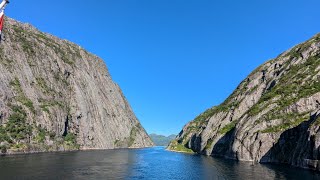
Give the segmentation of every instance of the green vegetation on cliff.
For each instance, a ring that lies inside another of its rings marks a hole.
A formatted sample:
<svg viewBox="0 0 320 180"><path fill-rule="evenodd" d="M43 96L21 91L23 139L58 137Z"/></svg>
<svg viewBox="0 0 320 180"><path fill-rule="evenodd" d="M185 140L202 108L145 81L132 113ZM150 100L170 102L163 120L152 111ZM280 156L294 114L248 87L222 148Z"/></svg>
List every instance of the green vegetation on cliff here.
<svg viewBox="0 0 320 180"><path fill-rule="evenodd" d="M5 142L0 148L2 153L4 153L8 150L18 151L22 151L31 148L35 148L35 150L43 146L49 150L50 150L50 147L45 145L45 142L47 138L55 144L61 144L60 139L63 137L58 137L54 132L50 132L42 128L31 125L27 122L27 115L25 110L20 106L11 105L12 113L8 118L8 122L0 126L0 142ZM78 149L80 148L76 141L76 137L73 133L68 133L64 139L64 143L68 149ZM55 150L53 146L51 150Z"/></svg>
<svg viewBox="0 0 320 180"><path fill-rule="evenodd" d="M6 26L3 33L6 34L6 42L0 44L0 65L1 79L0 89L1 105L0 120L0 145L1 151L9 151L6 153L45 151L63 151L79 149L79 143L84 148L102 148L106 149L117 147L144 147L153 145L150 139L135 116L121 90L117 84L113 82L103 60L85 50L79 46L67 40L63 40L46 33L41 32L29 24L24 24L6 17L5 22ZM14 106L20 107L21 112L15 112ZM115 142L115 147L108 141Z"/></svg>
<svg viewBox="0 0 320 180"><path fill-rule="evenodd" d="M6 126L0 126L0 141L6 141L9 143L17 143L21 140L25 139L31 136L32 134L32 126L26 124L26 112L19 106L14 106L12 107L13 113L9 116L8 121L5 125Z"/></svg>
<svg viewBox="0 0 320 180"><path fill-rule="evenodd" d="M227 148L230 146L225 144L225 139L231 139L235 136L249 136L244 138L259 138L258 134L274 133L278 134L292 128L296 127L305 121L310 120L310 116L315 110L315 103L319 104L318 95L320 91L320 80L319 76L320 70L320 34L318 34L311 39L294 47L278 56L278 57L263 64L256 69L244 80L240 84L230 96L221 104L207 110L186 125L176 140L172 142L168 148L173 149L178 147L196 147L199 153L211 154L211 148L216 145L213 142L219 143L216 148ZM227 134L234 129L236 130L234 134ZM224 137L223 141L218 141Z"/></svg>
<svg viewBox="0 0 320 180"><path fill-rule="evenodd" d="M11 81L10 84L14 90L17 94L17 96L15 97L17 101L21 103L25 106L28 107L31 112L35 113L35 109L32 101L28 98L27 98L23 92L19 79L15 77L14 80Z"/></svg>
<svg viewBox="0 0 320 180"><path fill-rule="evenodd" d="M220 134L225 134L232 130L234 127L235 129L235 127L237 123L237 121L233 121L231 122L223 127L223 129L222 127L219 131Z"/></svg>
<svg viewBox="0 0 320 180"><path fill-rule="evenodd" d="M168 148L170 150L178 152L191 153L195 153L190 149L186 147L186 146L179 143L175 140L171 141L171 142Z"/></svg>
<svg viewBox="0 0 320 180"><path fill-rule="evenodd" d="M151 134L149 135L152 140L155 144L157 146L168 146L170 142L171 141L175 139L176 135L165 136L161 135L153 134Z"/></svg>

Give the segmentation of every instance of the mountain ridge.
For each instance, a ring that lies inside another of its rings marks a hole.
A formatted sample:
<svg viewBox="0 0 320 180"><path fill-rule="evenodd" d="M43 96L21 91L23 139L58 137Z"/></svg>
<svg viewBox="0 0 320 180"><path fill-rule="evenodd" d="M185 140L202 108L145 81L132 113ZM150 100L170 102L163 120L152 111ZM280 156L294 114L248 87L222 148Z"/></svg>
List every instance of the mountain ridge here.
<svg viewBox="0 0 320 180"><path fill-rule="evenodd" d="M112 81L111 76L104 62L99 57L88 52L79 46L67 40L63 40L47 33L43 33L29 24L24 24L6 17L4 31L5 39L0 46L0 79L2 83L0 87L0 146L3 153L8 153L59 151L86 149L136 148L153 146L152 141L134 114L130 106L118 85Z"/></svg>
<svg viewBox="0 0 320 180"><path fill-rule="evenodd" d="M191 151L202 154L216 156L220 156L231 159L247 161L277 163L284 163L300 167L320 170L319 152L320 136L319 130L320 96L320 33L311 38L311 39L288 50L271 60L264 63L247 76L227 99L219 105L209 109L184 126L183 130L179 134L177 138L168 146L168 150ZM295 142L299 142L295 147ZM312 142L308 141L312 138Z"/></svg>
<svg viewBox="0 0 320 180"><path fill-rule="evenodd" d="M150 137L157 147L158 146L168 146L171 140L175 139L176 135L173 134L168 136L156 134L154 133L152 133L148 135L150 136Z"/></svg>

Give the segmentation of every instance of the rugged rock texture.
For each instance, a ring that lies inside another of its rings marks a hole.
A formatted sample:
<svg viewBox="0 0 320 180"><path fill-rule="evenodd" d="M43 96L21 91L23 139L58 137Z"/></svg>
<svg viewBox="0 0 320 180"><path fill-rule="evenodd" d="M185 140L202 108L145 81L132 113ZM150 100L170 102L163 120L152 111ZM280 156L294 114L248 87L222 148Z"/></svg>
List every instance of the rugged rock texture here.
<svg viewBox="0 0 320 180"><path fill-rule="evenodd" d="M11 19L6 19L4 32L5 40L0 46L0 147L3 153L46 151L59 151L81 149L91 149L134 148L153 146L152 142L135 116L118 85L113 82L103 61L98 57L87 52L79 46L72 43L41 32L30 25L20 23Z"/></svg>
<svg viewBox="0 0 320 180"><path fill-rule="evenodd" d="M195 152L207 155L215 155L238 160L263 162L286 163L295 166L320 170L320 94L320 33L308 41L293 48L285 52L276 58L267 62L259 67L246 78L229 97L220 105L209 109L192 121L187 124L180 133L176 140L171 143L168 148L175 150L177 146L182 146L191 149Z"/></svg>

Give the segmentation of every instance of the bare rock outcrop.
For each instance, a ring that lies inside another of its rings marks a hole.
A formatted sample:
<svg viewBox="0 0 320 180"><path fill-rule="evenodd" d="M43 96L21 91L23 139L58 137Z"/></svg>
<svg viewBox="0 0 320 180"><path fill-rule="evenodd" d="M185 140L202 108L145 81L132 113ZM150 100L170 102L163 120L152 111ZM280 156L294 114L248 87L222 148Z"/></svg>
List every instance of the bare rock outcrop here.
<svg viewBox="0 0 320 180"><path fill-rule="evenodd" d="M175 150L177 146L182 146L195 152L207 155L218 156L237 160L261 162L284 163L299 167L320 170L320 129L319 131L320 119L319 117L320 109L320 33L309 40L283 53L276 58L265 63L252 72L222 104L209 109L187 124L176 139L167 148Z"/></svg>
<svg viewBox="0 0 320 180"><path fill-rule="evenodd" d="M3 153L74 150L79 149L92 149L135 148L152 146L153 143L137 119L118 85L112 81L111 77L103 61L98 57L89 53L79 46L70 42L39 31L30 25L21 23L7 17L5 24L5 40L0 46L0 147Z"/></svg>

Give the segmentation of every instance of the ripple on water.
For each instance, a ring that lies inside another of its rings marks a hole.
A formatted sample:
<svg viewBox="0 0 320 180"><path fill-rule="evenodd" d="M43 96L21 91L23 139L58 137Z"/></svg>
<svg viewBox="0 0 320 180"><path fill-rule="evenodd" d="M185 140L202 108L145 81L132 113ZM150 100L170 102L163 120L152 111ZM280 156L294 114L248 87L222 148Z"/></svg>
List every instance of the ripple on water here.
<svg viewBox="0 0 320 180"><path fill-rule="evenodd" d="M125 149L117 150L89 151L77 152L55 153L50 153L23 155L0 157L0 179L30 179L34 180L41 179L127 179L175 179L179 180L190 179L194 180L201 179L235 179L240 180L257 179L261 180L276 179L320 179L320 175L316 172L280 165L263 165L259 164L253 165L247 162L238 162L230 160L194 155L166 151L164 146L151 148L130 150Z"/></svg>

